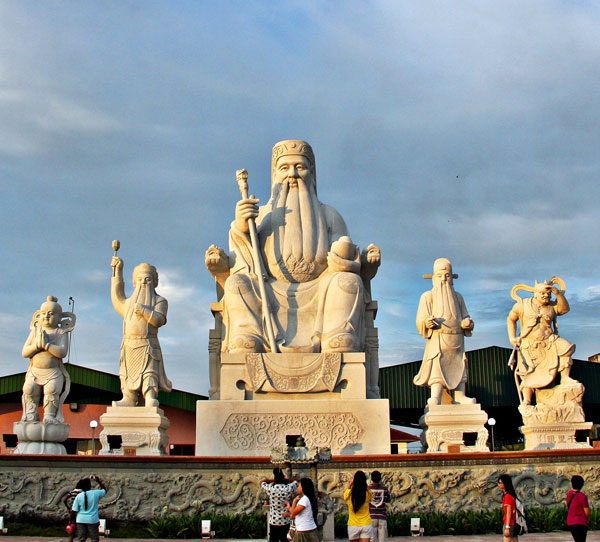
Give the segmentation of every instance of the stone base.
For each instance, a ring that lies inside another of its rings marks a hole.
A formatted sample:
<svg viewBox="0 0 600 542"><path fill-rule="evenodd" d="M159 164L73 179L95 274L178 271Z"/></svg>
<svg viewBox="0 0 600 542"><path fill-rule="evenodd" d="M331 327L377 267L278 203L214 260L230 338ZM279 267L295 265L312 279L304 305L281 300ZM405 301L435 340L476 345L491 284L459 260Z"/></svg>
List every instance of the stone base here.
<svg viewBox="0 0 600 542"><path fill-rule="evenodd" d="M99 453L103 455L113 454L122 455L128 450L135 450L135 455L147 455L151 456L168 455L168 447L169 441L166 431L170 426L169 420L164 416L164 412L158 407L113 407L107 407L107 412L100 417L100 424L104 427L99 437L102 447ZM122 440L122 445L120 449L111 450L107 438L112 435L120 435Z"/></svg>
<svg viewBox="0 0 600 542"><path fill-rule="evenodd" d="M66 455L66 449L61 443L65 441L68 437L70 424L60 423L26 422L21 421L13 423L13 430L17 436L19 442L14 454L41 454Z"/></svg>
<svg viewBox="0 0 600 542"><path fill-rule="evenodd" d="M593 422L556 422L551 424L531 424L522 426L520 430L525 439L525 450L563 449L590 448L589 438L586 442L576 442L576 431L583 430L590 431L593 427Z"/></svg>
<svg viewBox="0 0 600 542"><path fill-rule="evenodd" d="M423 444L427 449L427 453L448 452L451 445L461 452L489 452L487 445L488 432L484 425L488 419L487 413L481 409L481 404L443 404L441 405L432 405L426 408L425 413L420 419L419 424L424 430L421 439ZM477 433L474 445L466 445L464 439L464 433Z"/></svg>
<svg viewBox="0 0 600 542"><path fill-rule="evenodd" d="M196 456L250 456L269 456L272 448L286 448L286 435L302 435L308 448L328 447L334 455L390 454L390 432L389 405L388 399L337 400L313 399L283 400L249 401L221 400L197 402L196 435Z"/></svg>

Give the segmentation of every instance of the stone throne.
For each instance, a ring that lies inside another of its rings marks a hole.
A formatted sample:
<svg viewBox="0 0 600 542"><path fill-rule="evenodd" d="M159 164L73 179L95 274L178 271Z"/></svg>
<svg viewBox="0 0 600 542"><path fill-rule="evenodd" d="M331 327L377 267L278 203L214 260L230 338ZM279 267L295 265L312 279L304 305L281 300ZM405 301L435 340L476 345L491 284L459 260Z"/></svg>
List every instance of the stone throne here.
<svg viewBox="0 0 600 542"><path fill-rule="evenodd" d="M388 401L379 398L378 378L378 336L374 323L378 304L371 300L370 283L379 264L380 250L372 244L361 252L350 240L344 221L334 209L317 200L313 150L302 141L285 141L277 144L273 151L272 195L268 203L259 209L253 196L248 197L245 170L237 171L243 199L236 205L236 220L231 224L228 255L213 244L206 253L207 267L216 279L218 300L211 305L216 324L209 334L210 401L197 402L196 455L237 456L268 456L273 448L281 448L301 436L309 448L329 448L335 454L386 454L390 452L389 417ZM296 216L308 208L310 216ZM294 205L294 197L300 198L300 205Z"/></svg>

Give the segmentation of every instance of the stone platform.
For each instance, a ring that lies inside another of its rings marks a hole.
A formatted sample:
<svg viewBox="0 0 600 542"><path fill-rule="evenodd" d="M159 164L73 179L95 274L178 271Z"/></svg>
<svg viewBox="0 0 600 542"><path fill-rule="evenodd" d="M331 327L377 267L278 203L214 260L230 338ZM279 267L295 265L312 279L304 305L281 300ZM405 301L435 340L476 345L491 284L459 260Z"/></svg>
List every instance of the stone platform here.
<svg viewBox="0 0 600 542"><path fill-rule="evenodd" d="M273 448L285 448L287 436L302 436L308 448L327 447L336 455L368 454L386 454L390 453L389 405L388 400L380 399L347 400L294 398L282 400L245 401L222 400L197 402L196 437L196 456L267 456Z"/></svg>
<svg viewBox="0 0 600 542"><path fill-rule="evenodd" d="M62 443L67 440L69 433L70 425L63 423L48 423L28 421L29 422L19 421L13 423L13 430L17 436L18 440L18 445L14 453L17 454L50 454L63 455L67 453L65 448Z"/></svg>
<svg viewBox="0 0 600 542"><path fill-rule="evenodd" d="M525 449L530 450L561 449L590 448L589 438L584 441L576 441L576 431L591 431L594 425L593 422L556 422L551 424L528 424L520 427L520 431L524 435L525 441Z"/></svg>
<svg viewBox="0 0 600 542"><path fill-rule="evenodd" d="M164 412L158 407L113 407L107 407L107 412L100 417L100 424L104 427L99 437L102 447L99 454L123 454L126 449L133 450L135 455L147 455L151 456L168 455L168 447L169 441L166 431L170 426L169 420L164 416ZM119 435L122 440L121 449L111 450L107 438L112 435Z"/></svg>
<svg viewBox="0 0 600 542"><path fill-rule="evenodd" d="M485 452L489 451L487 446L488 432L484 425L488 419L487 413L481 409L481 404L443 404L441 405L432 405L426 408L425 413L419 421L420 425L424 430L421 438L423 444L427 446L427 453L448 452L450 446L458 447L461 452ZM470 434L474 436L474 441L471 445L465 442L465 434Z"/></svg>

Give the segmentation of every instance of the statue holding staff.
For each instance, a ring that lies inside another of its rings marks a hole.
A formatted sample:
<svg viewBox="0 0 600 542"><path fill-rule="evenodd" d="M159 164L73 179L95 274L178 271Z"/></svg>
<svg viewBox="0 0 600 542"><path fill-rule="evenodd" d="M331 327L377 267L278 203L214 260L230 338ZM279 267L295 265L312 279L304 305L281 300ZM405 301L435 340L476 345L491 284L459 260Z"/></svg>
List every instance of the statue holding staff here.
<svg viewBox="0 0 600 542"><path fill-rule="evenodd" d="M113 402L113 406L136 406L143 401L147 407L158 407L158 391L172 391L172 385L166 376L161 349L158 339L158 328L166 324L168 305L167 300L156 293L155 289L158 285L158 274L155 267L147 263L141 263L133 269L134 292L130 298L125 297L122 259L115 255L110 262L114 272L111 281L111 297L114 308L123 318L123 339L122 343L119 374L123 398L119 401Z"/></svg>
<svg viewBox="0 0 600 542"><path fill-rule="evenodd" d="M22 350L22 356L30 360L24 383L22 400L23 404L22 422L34 422L39 421L38 407L43 390L43 408L44 412L43 423L59 424L63 422L62 406L70 390L70 377L63 364L63 358L67 355L69 346L69 333L75 328L76 316L70 312L64 312L56 297L50 296L33 315L30 326L30 332Z"/></svg>
<svg viewBox="0 0 600 542"><path fill-rule="evenodd" d="M309 144L299 140L285 140L274 145L272 156L271 196L266 205L258 207L259 200L247 195L246 174L242 169L237 173L243 197L237 204L229 235L229 255L213 245L206 252L206 265L217 281L219 293L223 301L223 323L225 331L222 346L224 352L238 353L263 352L364 352L364 309L370 295L370 280L374 277L380 262L380 250L371 244L361 253L351 240L344 220L335 209L320 202L317 197L315 154Z"/></svg>

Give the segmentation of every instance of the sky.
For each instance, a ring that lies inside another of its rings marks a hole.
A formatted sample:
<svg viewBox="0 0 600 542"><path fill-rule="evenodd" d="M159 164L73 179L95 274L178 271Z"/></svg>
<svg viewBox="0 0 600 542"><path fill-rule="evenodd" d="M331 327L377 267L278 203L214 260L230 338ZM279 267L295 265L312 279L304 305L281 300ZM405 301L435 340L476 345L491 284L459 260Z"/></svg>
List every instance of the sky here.
<svg viewBox="0 0 600 542"><path fill-rule="evenodd" d="M421 359L424 343L414 324L419 296L432 285L422 278L438 257L449 257L476 329L466 349L509 345L506 330L512 285L559 276L565 280L572 312L559 318L560 335L577 344L578 360L600 352L599 199L600 149L600 4L582 1L296 1L6 1L0 2L0 246L2 306L0 310L0 359L3 375L26 370L21 353L32 314L49 295L56 295L66 311L72 296L77 316L70 362L117 374L123 321L110 304L111 240L120 239L129 296L132 267L143 261L156 265L161 278L157 292L169 300L168 323L159 332L167 374L176 388L205 395L208 391L208 333L213 323L209 304L216 299L214 280L204 266L204 252L212 243L227 249L229 227L239 195L234 171L248 169L250 191L266 203L270 188L270 157L273 144L282 139L306 139L315 151L319 200L336 208L344 216L353 241L362 247L374 242L382 250L382 264L371 288L379 306L380 366Z"/></svg>

